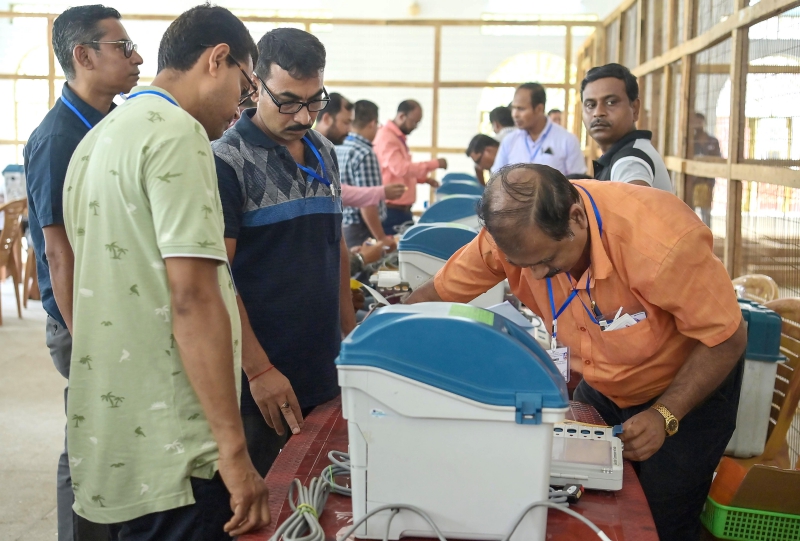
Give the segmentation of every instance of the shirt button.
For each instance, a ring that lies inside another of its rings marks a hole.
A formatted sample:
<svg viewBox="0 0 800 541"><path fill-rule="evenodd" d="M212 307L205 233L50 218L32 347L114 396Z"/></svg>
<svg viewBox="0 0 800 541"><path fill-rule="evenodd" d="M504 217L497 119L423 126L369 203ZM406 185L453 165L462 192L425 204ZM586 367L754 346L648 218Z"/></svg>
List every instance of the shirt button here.
<svg viewBox="0 0 800 541"><path fill-rule="evenodd" d="M591 360L585 360L585 364L588 365L592 364L591 363Z"/></svg>
<svg viewBox="0 0 800 541"><path fill-rule="evenodd" d="M587 329L584 327L580 327L580 331L585 332L586 332Z"/></svg>

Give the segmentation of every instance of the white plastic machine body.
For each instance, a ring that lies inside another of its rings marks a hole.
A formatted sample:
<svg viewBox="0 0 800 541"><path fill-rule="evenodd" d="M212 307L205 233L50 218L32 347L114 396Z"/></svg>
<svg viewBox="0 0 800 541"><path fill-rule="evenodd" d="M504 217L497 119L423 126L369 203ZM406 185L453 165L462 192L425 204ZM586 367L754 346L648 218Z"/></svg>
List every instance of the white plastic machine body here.
<svg viewBox="0 0 800 541"><path fill-rule="evenodd" d="M433 223L431 224L418 224L408 229L403 236L398 246L399 273L401 282L408 284L412 290L417 288L432 278L444 265L451 255L478 235L475 229L456 223ZM471 305L487 308L503 302L505 296L507 281L504 280L485 293L470 302Z"/></svg>
<svg viewBox="0 0 800 541"><path fill-rule="evenodd" d="M554 424L563 420L568 405L564 381L544 351L526 332L502 317L472 306L448 303L426 303L408 306L398 305L378 309L343 342L341 355L337 360L344 415L348 422L354 521L381 505L404 503L426 511L448 539L501 539L510 529L516 516L530 503L547 500ZM417 515L402 510L393 520L387 537L394 540L404 536L434 537L431 527ZM539 508L529 513L511 539L515 541L544 541L547 509ZM391 513L385 511L370 518L356 531L356 538L383 539Z"/></svg>

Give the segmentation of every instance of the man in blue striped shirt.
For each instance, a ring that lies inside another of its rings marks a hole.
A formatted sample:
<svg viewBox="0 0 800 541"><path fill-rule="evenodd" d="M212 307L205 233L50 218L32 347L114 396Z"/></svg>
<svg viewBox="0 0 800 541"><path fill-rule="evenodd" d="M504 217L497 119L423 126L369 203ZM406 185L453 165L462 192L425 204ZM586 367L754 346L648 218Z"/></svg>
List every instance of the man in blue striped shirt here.
<svg viewBox="0 0 800 541"><path fill-rule="evenodd" d="M343 143L335 148L340 167L340 179L343 184L360 187L373 187L382 185L380 165L371 144L378 131L378 106L372 102L365 100L355 102L355 115L352 125L352 130ZM382 200L377 204L360 208L352 207L343 207L343 233L348 247L359 246L370 237L383 241L385 236L381 222L386 218L386 206ZM395 243L390 236L384 240L391 246Z"/></svg>

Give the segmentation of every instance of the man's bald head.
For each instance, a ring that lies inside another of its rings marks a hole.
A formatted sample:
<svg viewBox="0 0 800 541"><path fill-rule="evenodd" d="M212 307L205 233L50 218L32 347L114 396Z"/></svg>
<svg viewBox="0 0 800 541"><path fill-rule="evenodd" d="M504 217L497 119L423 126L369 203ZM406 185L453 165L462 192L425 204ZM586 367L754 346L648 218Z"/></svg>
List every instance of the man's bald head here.
<svg viewBox="0 0 800 541"><path fill-rule="evenodd" d="M394 122L403 133L407 135L414 131L417 127L422 118L422 109L420 104L416 100L411 99L405 100L399 104Z"/></svg>
<svg viewBox="0 0 800 541"><path fill-rule="evenodd" d="M535 225L546 235L553 240L559 241L570 235L569 221L571 206L582 201L576 188L558 171L548 166L536 164L514 164L502 168L493 175L488 184L481 200L479 211L479 217L500 247L504 249L503 245L517 245L515 237L526 232L531 225Z"/></svg>

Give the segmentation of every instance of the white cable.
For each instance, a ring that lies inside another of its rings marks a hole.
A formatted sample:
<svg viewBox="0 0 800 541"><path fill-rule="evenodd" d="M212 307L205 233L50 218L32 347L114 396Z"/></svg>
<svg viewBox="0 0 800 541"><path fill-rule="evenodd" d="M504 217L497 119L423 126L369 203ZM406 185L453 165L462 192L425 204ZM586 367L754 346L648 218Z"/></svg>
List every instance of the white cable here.
<svg viewBox="0 0 800 541"><path fill-rule="evenodd" d="M320 477L314 477L307 489L302 485L298 479L294 479L289 489L288 501L293 513L275 532L269 541L277 541L281 538L285 541L325 541L325 534L319 522L319 517L323 510L331 489L328 483ZM295 491L297 498L295 502Z"/></svg>
<svg viewBox="0 0 800 541"><path fill-rule="evenodd" d="M338 485L335 481L335 476L345 475L349 476L351 472L349 454L336 450L329 452L328 457L332 464L323 470L321 476L330 487L331 492L350 497L352 493L351 489L346 486Z"/></svg>
<svg viewBox="0 0 800 541"><path fill-rule="evenodd" d="M546 507L558 510L567 514L579 520L591 528L600 539L604 541L611 541L602 530L592 522L576 512L570 509L558 504L550 502L535 502L526 507L517 518L512 529L510 531L501 541L509 541L523 519L531 510L537 507Z"/></svg>
<svg viewBox="0 0 800 541"><path fill-rule="evenodd" d="M393 512L392 518L396 515L395 511L405 510L410 511L420 516L429 524L440 541L447 541L447 540L433 521L424 511L414 506L403 504L391 504L381 506L374 509L357 520L345 533L337 538L341 541L346 541L355 531L359 526L369 518L383 511L392 510ZM388 527L385 538L388 538Z"/></svg>

